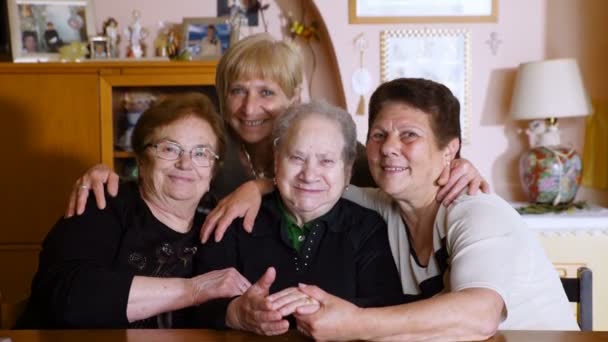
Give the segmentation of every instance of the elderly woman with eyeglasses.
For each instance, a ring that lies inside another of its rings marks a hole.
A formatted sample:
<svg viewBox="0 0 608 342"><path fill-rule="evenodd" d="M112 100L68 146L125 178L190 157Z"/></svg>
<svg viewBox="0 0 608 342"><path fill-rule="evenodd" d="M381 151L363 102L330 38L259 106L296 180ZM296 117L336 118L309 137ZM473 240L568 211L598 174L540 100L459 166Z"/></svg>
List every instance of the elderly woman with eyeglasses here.
<svg viewBox="0 0 608 342"><path fill-rule="evenodd" d="M200 200L208 190L211 179L218 166L218 156L223 152L225 140L221 118L216 114L209 99L200 94L188 94L169 98L152 107L142 115L134 130L132 141L139 169L139 181L125 184L117 197L107 196L108 208L100 211L91 205L82 216L59 220L46 237L40 256L39 268L32 283L32 292L27 310L16 325L20 328L160 328L183 327L189 323L186 308L213 299L241 295L251 284L233 268L218 270L193 277L193 259L198 249L198 228L205 217L196 211Z"/></svg>

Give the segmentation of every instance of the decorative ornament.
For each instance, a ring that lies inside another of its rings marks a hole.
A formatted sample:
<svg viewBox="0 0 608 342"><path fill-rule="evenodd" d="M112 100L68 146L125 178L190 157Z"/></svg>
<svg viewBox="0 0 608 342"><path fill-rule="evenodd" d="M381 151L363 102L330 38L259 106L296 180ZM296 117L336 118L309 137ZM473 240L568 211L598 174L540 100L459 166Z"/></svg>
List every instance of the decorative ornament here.
<svg viewBox="0 0 608 342"><path fill-rule="evenodd" d="M158 25L159 25L158 35L154 41L155 55L159 57L168 57L171 59L176 59L180 53L179 46L181 38L181 34L179 28L177 28L182 26L178 24L169 23L164 21L160 21Z"/></svg>
<svg viewBox="0 0 608 342"><path fill-rule="evenodd" d="M147 29L143 28L140 23L141 13L137 10L132 11L133 23L125 30L125 34L129 36L129 42L127 54L127 57L140 58L145 56L145 52L146 48L144 42L149 33Z"/></svg>
<svg viewBox="0 0 608 342"><path fill-rule="evenodd" d="M85 59L88 52L87 46L85 43L78 41L74 41L69 44L63 46L59 48L60 57L61 61L66 62L79 62Z"/></svg>
<svg viewBox="0 0 608 342"><path fill-rule="evenodd" d="M291 16L289 17L290 21L288 25L292 40L298 37L303 39L308 42L312 39L316 41L320 41L320 39L318 27L318 23L314 20L310 25L306 25L300 21L293 19Z"/></svg>
<svg viewBox="0 0 608 342"><path fill-rule="evenodd" d="M363 56L366 49L368 48L368 44L362 32L355 38L354 43L356 48L359 52L359 67L353 73L351 80L351 85L355 94L359 95L359 100L356 111L357 115L365 115L365 98L364 96L371 88L372 81L371 74L363 65Z"/></svg>
<svg viewBox="0 0 608 342"><path fill-rule="evenodd" d="M264 32L268 33L268 28L266 20L265 21L264 11L268 9L270 5L268 4L262 4L261 1L257 0L253 0L249 2L251 3L247 9L247 14L252 14L258 12L259 12L264 28Z"/></svg>
<svg viewBox="0 0 608 342"><path fill-rule="evenodd" d="M316 21L312 21L310 25L306 24L305 17L306 19L306 9L302 0L301 5L301 20L296 20L290 11L287 16L287 21L285 29L289 34L292 40L294 41L298 38L306 44L311 54L311 65L310 80L308 81L309 93L312 93L312 89L313 79L317 64L317 57L314 49L312 45L312 40L320 42L319 25Z"/></svg>
<svg viewBox="0 0 608 342"><path fill-rule="evenodd" d="M493 55L496 56L498 52L499 47L502 43L502 40L498 39L498 34L495 32L491 32L490 35L490 39L485 42L489 47Z"/></svg>
<svg viewBox="0 0 608 342"><path fill-rule="evenodd" d="M118 23L113 17L109 17L103 24L103 35L107 37L108 41L108 47L110 58L119 58L119 53L118 45L120 42L120 37Z"/></svg>

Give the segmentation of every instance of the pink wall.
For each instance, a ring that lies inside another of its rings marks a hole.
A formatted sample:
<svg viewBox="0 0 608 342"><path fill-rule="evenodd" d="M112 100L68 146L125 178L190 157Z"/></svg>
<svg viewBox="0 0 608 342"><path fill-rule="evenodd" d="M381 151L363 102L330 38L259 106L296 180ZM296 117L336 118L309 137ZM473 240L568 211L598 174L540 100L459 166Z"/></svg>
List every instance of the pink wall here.
<svg viewBox="0 0 608 342"><path fill-rule="evenodd" d="M350 77L358 62L353 44L354 37L363 32L370 43L370 48L364 59L367 66L373 74L375 84L380 83L380 34L382 30L419 28L467 28L471 30L472 40L472 110L471 143L463 146L463 155L474 163L479 170L490 181L494 191L510 199L516 198L523 199L517 173L516 162L525 140L517 135L515 128L507 116L514 71L520 62L540 59L544 58L545 16L544 0L519 0L499 1L499 19L497 23L453 24L389 24L348 25L347 1L331 1L315 0L315 4L319 7L332 38L340 68L343 84L350 85ZM492 32L496 32L502 42L495 57L486 42ZM345 90L349 110L354 111L356 104L356 98L349 86ZM366 117L356 117L359 130L359 137L363 137L367 126Z"/></svg>
<svg viewBox="0 0 608 342"><path fill-rule="evenodd" d="M359 57L353 43L354 38L362 32L370 45L364 57L364 64L372 74L374 86L380 83L380 34L381 30L417 28L469 28L472 33L472 110L471 143L463 147L463 155L473 162L491 184L494 191L508 199L523 200L516 164L521 151L528 146L526 139L515 131L525 125L521 123L514 123L507 115L515 71L519 63L553 57L578 57L593 97L606 99L608 90L606 84L607 41L604 37L608 23L602 15L608 11L606 0L499 0L499 20L495 23L459 24L382 24L348 25L348 0L304 0L308 21L320 14L325 25L321 43L310 44L316 55L318 64L310 88L312 97L325 99L339 105L346 105L349 111L354 113L358 100L350 86L351 73L359 66ZM109 16L114 16L124 28L130 21L132 9L139 9L142 14L142 23L155 34L158 20L181 22L182 17L216 16L216 0L185 0L169 2L162 0L106 0L94 2L99 29L103 20ZM301 1L285 0L264 0L271 5L266 14L269 25L269 32L278 37L285 36L286 14L301 15ZM563 129L562 140L573 145L581 152L584 130L581 119L565 119L560 124ZM492 54L486 42L494 31L502 42L496 55ZM595 191L583 191L582 195L608 205L608 194ZM367 116L354 116L362 142L367 129ZM301 45L307 59L308 77L310 74L312 57L310 47ZM261 31L260 27L244 30L243 35ZM601 24L604 30L596 29ZM586 38L580 39L582 33Z"/></svg>

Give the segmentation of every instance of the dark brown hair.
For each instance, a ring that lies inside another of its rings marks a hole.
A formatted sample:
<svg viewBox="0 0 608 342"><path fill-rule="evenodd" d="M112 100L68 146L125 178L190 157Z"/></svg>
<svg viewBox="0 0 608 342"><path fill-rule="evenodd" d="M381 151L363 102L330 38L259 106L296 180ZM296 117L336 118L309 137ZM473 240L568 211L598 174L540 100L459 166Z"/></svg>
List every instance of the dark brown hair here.
<svg viewBox="0 0 608 342"><path fill-rule="evenodd" d="M460 111L460 105L458 100L447 87L442 84L427 79L415 78L400 78L381 84L374 92L371 97L369 105L369 116L368 127L371 128L377 116L381 112L385 105L393 103L402 103L425 112L431 116L430 121L437 145L441 149L445 148L453 138L458 138L461 142ZM460 149L456 156L459 157Z"/></svg>
<svg viewBox="0 0 608 342"><path fill-rule="evenodd" d="M223 121L220 116L216 112L212 103L208 97L200 93L185 93L179 94L171 95L153 105L142 114L135 127L131 139L132 145L134 152L138 159L142 160L146 160L145 150L147 145L150 144L155 132L160 128L167 126L182 119L193 117L203 120L210 125L217 139L217 151L215 151L221 158L223 157L226 143L226 137L224 131ZM214 163L214 174L217 170L220 162Z"/></svg>

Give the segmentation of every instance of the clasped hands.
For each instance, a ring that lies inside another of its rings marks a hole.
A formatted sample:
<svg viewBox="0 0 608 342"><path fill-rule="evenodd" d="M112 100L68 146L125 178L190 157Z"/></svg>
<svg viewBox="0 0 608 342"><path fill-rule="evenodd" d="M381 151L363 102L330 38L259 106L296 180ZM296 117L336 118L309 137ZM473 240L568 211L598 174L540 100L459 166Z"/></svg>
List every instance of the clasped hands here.
<svg viewBox="0 0 608 342"><path fill-rule="evenodd" d="M241 330L251 331L261 335L277 335L285 333L289 328L289 322L284 318L296 312L305 312L308 314L316 312L320 307L319 302L303 292L297 287L291 287L270 295L269 290L276 277L276 272L273 267L269 267L261 278L254 284L241 296L232 301L229 305L226 316L226 323L228 327Z"/></svg>

